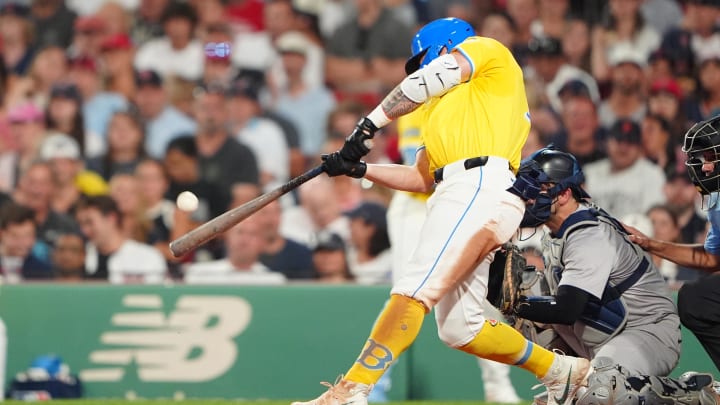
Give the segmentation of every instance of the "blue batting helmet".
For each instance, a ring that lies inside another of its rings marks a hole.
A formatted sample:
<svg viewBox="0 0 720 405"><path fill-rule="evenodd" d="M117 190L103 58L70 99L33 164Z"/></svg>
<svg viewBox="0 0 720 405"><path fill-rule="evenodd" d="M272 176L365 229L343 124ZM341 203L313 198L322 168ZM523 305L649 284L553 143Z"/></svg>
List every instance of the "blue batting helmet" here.
<svg viewBox="0 0 720 405"><path fill-rule="evenodd" d="M412 57L406 62L405 69L407 74L411 74L420 68L426 65L439 56L444 46L449 52L466 39L471 36L475 35L473 27L466 21L456 18L445 18L432 21L420 29L414 37L411 44ZM420 61L426 56L422 63Z"/></svg>

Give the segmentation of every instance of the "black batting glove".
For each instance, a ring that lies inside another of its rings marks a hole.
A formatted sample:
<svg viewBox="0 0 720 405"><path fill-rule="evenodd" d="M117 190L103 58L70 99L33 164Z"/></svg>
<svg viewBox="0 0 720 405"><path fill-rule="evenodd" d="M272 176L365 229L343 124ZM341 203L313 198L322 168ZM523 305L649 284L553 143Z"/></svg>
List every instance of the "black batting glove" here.
<svg viewBox="0 0 720 405"><path fill-rule="evenodd" d="M347 137L343 146L340 150L340 154L347 160L355 162L359 162L362 157L369 153L372 147L372 140L378 128L367 118L362 118L358 123L352 133Z"/></svg>
<svg viewBox="0 0 720 405"><path fill-rule="evenodd" d="M340 151L329 154L325 154L321 156L323 162L322 165L325 172L331 177L346 175L355 178L361 178L365 175L367 168L366 162L360 161L351 161L343 158Z"/></svg>

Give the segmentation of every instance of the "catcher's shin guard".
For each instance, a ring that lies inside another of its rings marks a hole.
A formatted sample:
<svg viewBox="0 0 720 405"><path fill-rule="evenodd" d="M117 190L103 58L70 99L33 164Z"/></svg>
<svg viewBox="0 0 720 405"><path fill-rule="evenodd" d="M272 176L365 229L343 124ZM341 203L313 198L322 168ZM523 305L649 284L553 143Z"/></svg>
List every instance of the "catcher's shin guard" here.
<svg viewBox="0 0 720 405"><path fill-rule="evenodd" d="M718 396L713 389L713 376L705 373L687 372L677 379L667 377L647 376L631 376L620 366L615 364L610 358L602 357L593 360L594 373L588 378L588 387L583 393L579 394L575 405L719 405Z"/></svg>

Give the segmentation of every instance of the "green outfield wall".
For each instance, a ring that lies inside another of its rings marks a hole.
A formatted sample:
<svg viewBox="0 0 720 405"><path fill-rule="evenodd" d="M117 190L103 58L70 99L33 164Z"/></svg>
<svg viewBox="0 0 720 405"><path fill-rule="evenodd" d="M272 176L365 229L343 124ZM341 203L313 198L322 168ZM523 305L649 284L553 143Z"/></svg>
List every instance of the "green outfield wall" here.
<svg viewBox="0 0 720 405"><path fill-rule="evenodd" d="M371 325L388 296L388 287L300 285L279 287L137 286L47 284L0 286L0 314L8 329L8 378L25 369L35 355L58 353L83 380L87 397L205 398L292 399L313 397L324 390L319 381L332 381L352 363L367 337ZM434 318L428 316L418 339L393 369L391 399L429 399L480 400L483 394L479 368L474 358L446 347L438 340ZM717 372L693 336L685 331L682 360L675 375L690 369ZM531 386L537 382L528 372L513 368L512 379L520 395L528 400L532 395Z"/></svg>

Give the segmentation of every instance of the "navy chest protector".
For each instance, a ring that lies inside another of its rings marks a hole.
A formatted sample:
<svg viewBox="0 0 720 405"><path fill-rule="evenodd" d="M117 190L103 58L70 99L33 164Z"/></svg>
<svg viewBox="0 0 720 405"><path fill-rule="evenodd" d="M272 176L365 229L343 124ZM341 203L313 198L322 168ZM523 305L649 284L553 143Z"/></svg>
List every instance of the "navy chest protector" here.
<svg viewBox="0 0 720 405"><path fill-rule="evenodd" d="M609 283L605 286L601 299L591 295L579 319L582 324L575 327L576 333L587 345L594 346L604 343L622 330L627 322L627 309L621 295L639 280L651 267L650 262L642 250L627 239L627 243L635 250L642 259L632 274L622 281L614 285ZM627 233L621 224L602 210L592 208L578 211L568 217L559 230L555 239L560 241L560 251L553 255L557 258L562 257L562 251L569 235L573 232L585 228L599 226L600 222L610 225L613 229L625 236ZM555 294L562 275L563 263L549 263L551 271L548 275L553 280L548 280L553 294Z"/></svg>

